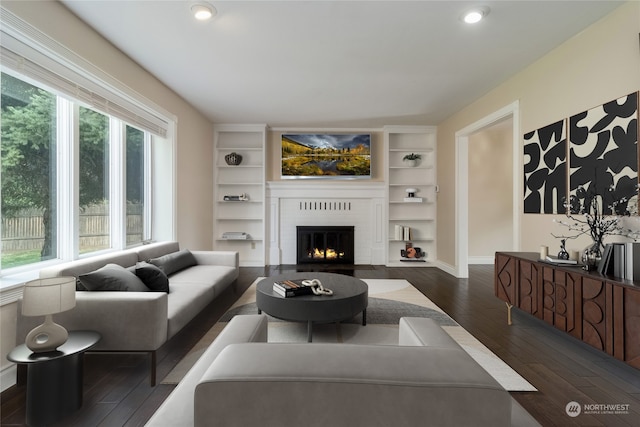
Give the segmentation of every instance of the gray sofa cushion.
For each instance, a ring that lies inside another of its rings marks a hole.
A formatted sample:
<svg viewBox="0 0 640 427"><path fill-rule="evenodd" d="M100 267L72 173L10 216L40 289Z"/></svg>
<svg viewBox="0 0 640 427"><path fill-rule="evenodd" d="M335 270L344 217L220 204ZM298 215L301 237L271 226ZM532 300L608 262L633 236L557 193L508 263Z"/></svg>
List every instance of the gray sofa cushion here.
<svg viewBox="0 0 640 427"><path fill-rule="evenodd" d="M214 291L211 284L187 283L175 283L171 281L167 312L168 314L168 338L170 338L183 328L194 316L205 308L214 299Z"/></svg>
<svg viewBox="0 0 640 427"><path fill-rule="evenodd" d="M94 257L67 262L42 269L39 273L39 278L45 278L63 276L72 276L76 277L96 270L108 264L117 264L126 267L135 265L138 260L137 254L130 251L122 251L124 252L109 253Z"/></svg>
<svg viewBox="0 0 640 427"><path fill-rule="evenodd" d="M136 265L135 269L135 273L151 291L169 292L169 280L165 273L158 267L152 264L145 262L141 262Z"/></svg>
<svg viewBox="0 0 640 427"><path fill-rule="evenodd" d="M114 264L108 264L103 267L89 273L80 275L79 280L86 289L90 291L124 291L145 292L150 290L136 275L120 265Z"/></svg>
<svg viewBox="0 0 640 427"><path fill-rule="evenodd" d="M157 258L152 258L148 260L149 263L157 266L162 269L167 276L198 264L192 253L188 250L182 250L177 252L164 255Z"/></svg>
<svg viewBox="0 0 640 427"><path fill-rule="evenodd" d="M172 275L170 279L171 286L182 283L187 284L198 284L211 286L211 277L219 278L213 286L213 297L217 296L221 293L234 281L237 276L237 269L231 267L216 265L197 265L181 271Z"/></svg>
<svg viewBox="0 0 640 427"><path fill-rule="evenodd" d="M157 258L167 254L177 252L180 250L179 243L176 241L163 241L143 245L132 248L131 252L135 253L138 261L146 261L152 258Z"/></svg>

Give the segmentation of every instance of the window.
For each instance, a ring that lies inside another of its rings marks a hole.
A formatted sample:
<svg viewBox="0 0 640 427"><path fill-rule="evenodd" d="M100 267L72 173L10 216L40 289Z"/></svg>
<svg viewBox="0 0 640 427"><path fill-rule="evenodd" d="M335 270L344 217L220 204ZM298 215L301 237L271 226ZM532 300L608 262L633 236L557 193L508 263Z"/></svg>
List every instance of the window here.
<svg viewBox="0 0 640 427"><path fill-rule="evenodd" d="M63 97L30 83L16 75L1 73L2 98L0 122L2 133L1 168L1 210L2 216L0 269L4 273L8 269L31 266L43 261L60 258L72 258L102 250L122 247L141 242L151 237L145 231L144 223L149 221L144 206L149 197L146 182L150 180L149 168L144 168L150 152L150 134L127 124L122 120ZM69 223L67 216L74 218Z"/></svg>
<svg viewBox="0 0 640 427"><path fill-rule="evenodd" d="M145 155L145 133L142 131L130 126L126 126L126 214L127 218L126 225L126 243L129 245L141 242L145 239L145 214Z"/></svg>
<svg viewBox="0 0 640 427"><path fill-rule="evenodd" d="M1 178L2 254L0 267L4 269L21 266L57 257L56 215L57 211L56 188L56 96L42 89L3 73L0 77L1 83L1 131L2 135L1 154Z"/></svg>
<svg viewBox="0 0 640 427"><path fill-rule="evenodd" d="M110 218L109 189L109 118L103 114L80 106L79 111L79 252L82 254L99 250L110 248Z"/></svg>

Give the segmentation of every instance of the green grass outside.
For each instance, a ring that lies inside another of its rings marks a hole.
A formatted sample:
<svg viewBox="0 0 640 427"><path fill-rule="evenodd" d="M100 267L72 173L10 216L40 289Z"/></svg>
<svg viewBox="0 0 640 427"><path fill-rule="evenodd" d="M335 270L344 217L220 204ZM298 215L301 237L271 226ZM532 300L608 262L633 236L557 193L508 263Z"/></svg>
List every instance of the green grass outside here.
<svg viewBox="0 0 640 427"><path fill-rule="evenodd" d="M2 269L4 269L21 266L41 261L40 249L28 251L23 252L7 253L2 253L1 262Z"/></svg>

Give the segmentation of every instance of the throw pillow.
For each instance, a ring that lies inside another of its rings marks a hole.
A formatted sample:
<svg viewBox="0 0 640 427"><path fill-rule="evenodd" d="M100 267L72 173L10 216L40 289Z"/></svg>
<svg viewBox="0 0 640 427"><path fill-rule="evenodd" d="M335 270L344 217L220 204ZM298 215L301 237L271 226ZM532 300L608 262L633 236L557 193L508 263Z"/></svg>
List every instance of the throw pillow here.
<svg viewBox="0 0 640 427"><path fill-rule="evenodd" d="M169 280L165 273L157 266L146 262L141 262L136 265L135 273L151 291L157 291L169 293Z"/></svg>
<svg viewBox="0 0 640 427"><path fill-rule="evenodd" d="M197 265L197 261L193 255L189 250L180 250L182 251L175 252L156 258L148 260L149 263L158 266L167 276L192 266Z"/></svg>
<svg viewBox="0 0 640 427"><path fill-rule="evenodd" d="M108 264L101 268L86 274L80 275L79 279L86 289L90 291L131 291L140 292L149 290L141 280L133 273L121 266L116 264Z"/></svg>
<svg viewBox="0 0 640 427"><path fill-rule="evenodd" d="M87 291L87 289L82 283L79 278L76 278L76 291Z"/></svg>

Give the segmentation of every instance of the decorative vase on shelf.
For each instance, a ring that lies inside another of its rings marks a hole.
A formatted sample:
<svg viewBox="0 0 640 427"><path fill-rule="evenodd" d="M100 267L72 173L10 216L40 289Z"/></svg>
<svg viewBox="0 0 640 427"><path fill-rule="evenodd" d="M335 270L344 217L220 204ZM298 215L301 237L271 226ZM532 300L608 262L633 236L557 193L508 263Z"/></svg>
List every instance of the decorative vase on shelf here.
<svg viewBox="0 0 640 427"><path fill-rule="evenodd" d="M226 155L225 158L226 163L229 165L237 166L238 165L242 162L242 156L237 153L233 152L231 153Z"/></svg>

